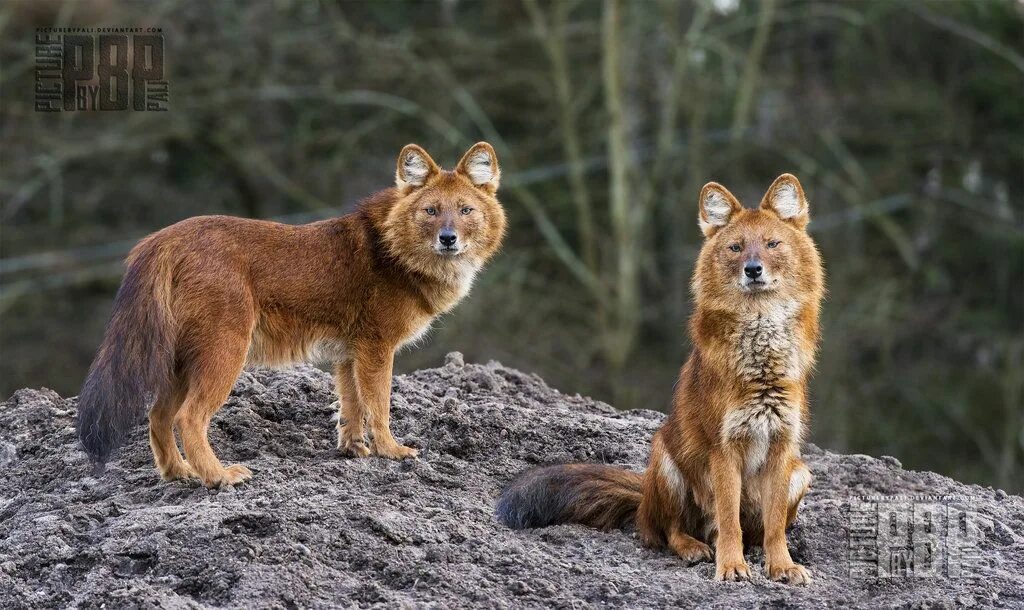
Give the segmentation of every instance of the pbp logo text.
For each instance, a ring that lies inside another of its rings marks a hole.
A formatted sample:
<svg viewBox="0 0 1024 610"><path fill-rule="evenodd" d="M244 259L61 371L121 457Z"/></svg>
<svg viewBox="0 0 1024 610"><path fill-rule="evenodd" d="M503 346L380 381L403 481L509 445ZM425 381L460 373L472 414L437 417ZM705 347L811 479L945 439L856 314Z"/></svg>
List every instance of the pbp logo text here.
<svg viewBox="0 0 1024 610"><path fill-rule="evenodd" d="M168 111L170 92L165 76L164 38L154 27L145 33L94 33L95 29L75 28L51 29L36 32L35 110L42 112L79 111Z"/></svg>

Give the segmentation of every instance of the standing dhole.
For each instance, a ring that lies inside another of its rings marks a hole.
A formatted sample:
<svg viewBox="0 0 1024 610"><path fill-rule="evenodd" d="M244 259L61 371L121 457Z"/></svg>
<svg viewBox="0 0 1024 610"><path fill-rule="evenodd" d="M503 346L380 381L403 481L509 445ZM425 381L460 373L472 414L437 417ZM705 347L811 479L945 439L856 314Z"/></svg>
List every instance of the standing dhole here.
<svg viewBox="0 0 1024 610"><path fill-rule="evenodd" d="M691 282L696 306L689 325L694 349L680 373L671 413L653 439L649 464L644 475L606 466L581 464L545 467L525 472L505 490L497 506L498 518L511 527L522 528L573 522L604 529L621 527L634 519L643 542L654 547L667 547L688 562L710 559L715 545L717 580L745 579L751 575L743 553L743 543L763 542L766 575L774 580L808 584L809 572L790 558L785 532L810 484L811 474L800 458L800 444L807 425L808 402L807 387L819 338L819 308L823 293L823 272L818 250L806 231L810 213L802 187L795 177L785 173L771 185L757 210L744 209L729 191L715 182L705 185L699 197L699 224L706 238Z"/></svg>
<svg viewBox="0 0 1024 610"><path fill-rule="evenodd" d="M246 364L279 365L311 359L332 360L341 407L338 425L338 448L359 456L375 455L397 459L417 456L416 450L398 443L389 429L390 393L394 352L424 335L435 318L453 308L469 291L478 271L500 246L507 221L496 196L501 172L492 146L480 142L467 151L454 171L441 170L422 147L407 145L397 159L396 185L368 197L351 215L300 226L222 216L196 217L177 223L143 239L130 254L106 334L79 396L78 429L85 450L102 464L148 410L150 395L156 398L149 415L149 434L156 465L164 480L197 477L208 487L236 484L253 476L244 465L222 466L207 439L208 426ZM178 451L173 428L177 427L187 462ZM369 424L370 443L364 439L364 420Z"/></svg>

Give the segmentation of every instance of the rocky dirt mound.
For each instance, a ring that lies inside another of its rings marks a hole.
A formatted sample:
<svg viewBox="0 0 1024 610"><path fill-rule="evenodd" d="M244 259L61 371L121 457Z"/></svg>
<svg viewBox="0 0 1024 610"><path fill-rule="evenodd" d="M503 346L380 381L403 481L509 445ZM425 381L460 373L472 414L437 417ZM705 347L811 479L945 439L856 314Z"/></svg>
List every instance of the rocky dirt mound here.
<svg viewBox="0 0 1024 610"><path fill-rule="evenodd" d="M755 575L750 583L714 583L711 563L687 567L667 553L643 549L632 532L603 533L575 526L512 532L494 521L493 506L501 487L524 467L554 462L601 461L640 470L662 414L648 411L621 412L588 398L561 395L538 378L496 365L466 365L453 353L442 368L417 372L394 379L393 428L397 437L422 449L421 461L340 458L335 449L330 376L313 368L245 373L211 427L211 441L223 460L246 463L256 474L251 484L213 492L194 484L159 482L143 428L102 475L94 478L73 432L75 401L48 391L19 390L0 410L0 607L317 607L330 606L539 607L796 606L801 607L1022 606L1024 597L1024 499L927 473L903 471L896 459L836 455L808 446L807 460L816 478L789 538L794 557L812 570L816 581L806 589L766 582L759 549L747 553ZM856 494L968 495L967 508L977 512L977 551L983 564L966 571L975 578L850 578L849 548L851 497Z"/></svg>

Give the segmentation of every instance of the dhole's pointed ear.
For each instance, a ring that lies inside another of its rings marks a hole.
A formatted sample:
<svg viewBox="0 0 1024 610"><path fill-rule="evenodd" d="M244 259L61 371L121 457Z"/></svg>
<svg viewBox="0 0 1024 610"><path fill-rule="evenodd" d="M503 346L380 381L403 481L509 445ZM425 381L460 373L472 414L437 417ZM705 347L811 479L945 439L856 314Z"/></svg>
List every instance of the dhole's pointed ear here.
<svg viewBox="0 0 1024 610"><path fill-rule="evenodd" d="M498 188L500 180L500 168L494 148L488 142L479 142L471 147L465 154L457 166L455 171L468 177L473 184L493 194Z"/></svg>
<svg viewBox="0 0 1024 610"><path fill-rule="evenodd" d="M774 211L781 219L791 223L802 229L809 223L809 206L801 185L798 179L791 174L786 173L779 176L768 189L760 205L761 209Z"/></svg>
<svg viewBox="0 0 1024 610"><path fill-rule="evenodd" d="M401 151L397 161L396 178L396 186L402 189L422 186L431 177L439 173L439 168L427 152L416 144L408 144Z"/></svg>
<svg viewBox="0 0 1024 610"><path fill-rule="evenodd" d="M729 190L715 182L709 182L701 190L699 202L699 214L698 223L705 236L710 237L720 228L728 224L737 212L742 211L742 206Z"/></svg>

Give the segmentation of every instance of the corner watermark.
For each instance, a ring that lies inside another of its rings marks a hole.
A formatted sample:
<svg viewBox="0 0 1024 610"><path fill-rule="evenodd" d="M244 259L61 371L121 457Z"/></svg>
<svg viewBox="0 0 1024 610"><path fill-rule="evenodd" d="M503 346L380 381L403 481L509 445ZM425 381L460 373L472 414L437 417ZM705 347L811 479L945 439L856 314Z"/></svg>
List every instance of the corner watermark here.
<svg viewBox="0 0 1024 610"><path fill-rule="evenodd" d="M983 519L969 508L977 498L969 496L952 496L914 495L910 496L858 496L850 500L848 553L850 577L887 579L904 578L969 578L981 576L985 566L977 543L983 537L980 529Z"/></svg>
<svg viewBox="0 0 1024 610"><path fill-rule="evenodd" d="M35 71L34 104L36 112L107 111L168 111L171 90L165 76L164 34L160 28L67 28L37 28L35 35Z"/></svg>

